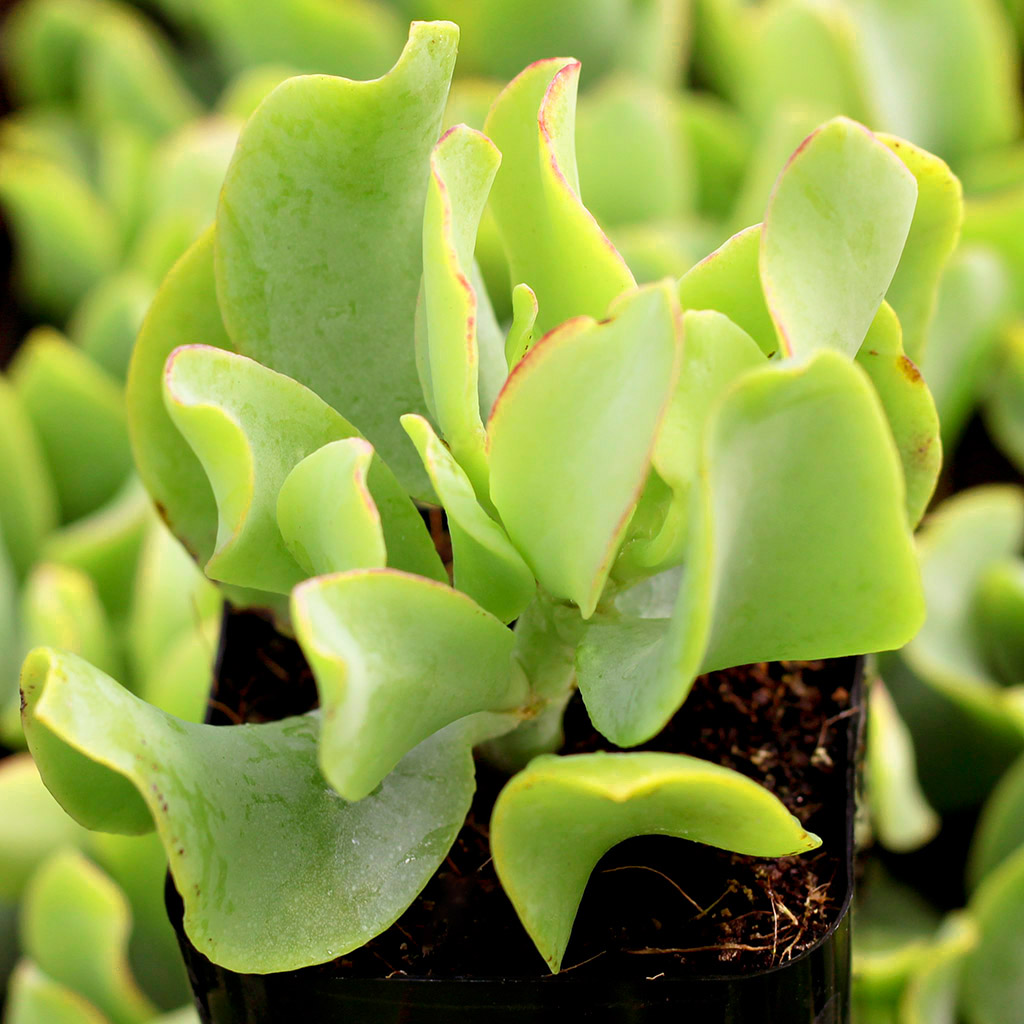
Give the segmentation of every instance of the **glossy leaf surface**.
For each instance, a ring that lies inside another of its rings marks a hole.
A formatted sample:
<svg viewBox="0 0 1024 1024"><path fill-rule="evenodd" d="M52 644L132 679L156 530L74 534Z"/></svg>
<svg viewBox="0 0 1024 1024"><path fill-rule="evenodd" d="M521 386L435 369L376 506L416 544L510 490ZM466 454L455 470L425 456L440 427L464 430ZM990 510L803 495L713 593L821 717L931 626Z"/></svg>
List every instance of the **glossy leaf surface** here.
<svg viewBox="0 0 1024 1024"><path fill-rule="evenodd" d="M416 22L396 66L383 78L363 83L320 76L294 78L275 89L246 125L223 186L216 228L217 287L225 325L239 351L315 390L323 399L353 421L413 494L425 491L422 471L397 422L402 413L424 411L413 347L413 320L422 267L421 237L431 149L437 139L459 34L453 24Z"/></svg>
<svg viewBox="0 0 1024 1024"><path fill-rule="evenodd" d="M863 126L839 117L812 133L794 154L778 179L764 219L760 264L767 303L785 354L805 354L826 346L852 357L858 350L895 273L912 222L918 190L916 180L899 159Z"/></svg>
<svg viewBox="0 0 1024 1024"><path fill-rule="evenodd" d="M292 611L297 636L316 677L323 714L319 763L330 784L347 800L363 800L415 745L449 724L477 711L512 711L526 699L525 682L510 662L514 634L470 599L445 585L402 573L378 570L349 572L307 581L293 592Z"/></svg>
<svg viewBox="0 0 1024 1024"><path fill-rule="evenodd" d="M680 322L673 290L666 284L641 288L616 303L611 320L598 324L588 318L574 319L542 339L518 365L499 397L489 423L491 478L491 497L512 540L543 585L556 596L576 601L585 617L592 615L648 470L656 430L675 383L680 345Z"/></svg>
<svg viewBox="0 0 1024 1024"><path fill-rule="evenodd" d="M512 284L526 283L535 291L539 305L537 332L543 334L572 317L583 315L604 317L612 300L634 284L630 271L581 201L573 140L576 96L580 69L579 62L560 58L535 62L515 78L496 99L483 129L502 153L502 165L494 181L490 201L508 256Z"/></svg>
<svg viewBox="0 0 1024 1024"><path fill-rule="evenodd" d="M749 855L773 857L804 852L821 845L818 838L805 830L775 797L744 776L715 764L682 755L651 753L617 754L601 753L566 757L546 756L535 760L505 786L496 803L491 823L492 849L499 878L529 934L552 971L558 972L587 879L603 854L627 837L654 833L689 839Z"/></svg>
<svg viewBox="0 0 1024 1024"><path fill-rule="evenodd" d="M104 831L140 830L155 823L185 905L184 928L194 944L216 963L245 973L283 971L329 960L362 945L401 915L443 859L463 822L474 786L470 748L458 728L438 734L412 751L372 795L356 804L345 802L329 786L317 768L318 721L315 715L252 726L220 727L186 724L145 704L81 660L40 649L29 656L23 676L31 748L45 780L70 814Z"/></svg>

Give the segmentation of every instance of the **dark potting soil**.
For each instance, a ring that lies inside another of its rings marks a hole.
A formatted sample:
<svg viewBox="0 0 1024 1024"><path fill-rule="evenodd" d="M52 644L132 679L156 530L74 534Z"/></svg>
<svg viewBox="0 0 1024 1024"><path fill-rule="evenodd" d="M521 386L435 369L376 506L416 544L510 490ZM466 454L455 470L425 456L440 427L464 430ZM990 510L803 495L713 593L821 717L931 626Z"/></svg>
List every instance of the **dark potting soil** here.
<svg viewBox="0 0 1024 1024"><path fill-rule="evenodd" d="M776 794L807 828L823 837L824 846L808 855L770 860L741 856L673 837L638 837L617 846L598 865L584 895L564 963L577 977L649 977L695 973L732 974L784 964L823 937L842 912L846 893L846 771L853 658L827 662L757 664L701 676L684 706L659 736L641 748L692 754L738 770ZM420 896L395 925L362 948L329 964L305 969L365 978L402 974L424 977L536 977L546 970L497 880L490 856L488 830L491 808L506 778L483 761L477 761L478 788L469 816L450 854ZM227 615L208 721L219 724L270 720L304 712L316 705L316 686L297 643L278 634L268 619L253 611ZM593 729L578 694L567 708L565 754L615 749Z"/></svg>

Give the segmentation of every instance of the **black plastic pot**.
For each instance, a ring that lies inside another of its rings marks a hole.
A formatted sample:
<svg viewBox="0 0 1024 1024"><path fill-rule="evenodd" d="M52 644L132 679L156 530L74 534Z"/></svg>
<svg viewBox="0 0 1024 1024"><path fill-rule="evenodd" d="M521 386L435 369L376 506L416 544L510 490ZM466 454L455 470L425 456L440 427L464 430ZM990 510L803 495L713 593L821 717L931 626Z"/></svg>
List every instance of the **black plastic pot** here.
<svg viewBox="0 0 1024 1024"><path fill-rule="evenodd" d="M747 1024L760 1020L778 1024L848 1024L850 1009L850 905L853 889L853 832L859 752L863 720L862 659L849 658L840 663L851 674L848 687L855 712L845 717L835 753L845 759L845 808L835 807L836 828L826 842L846 841L840 876L834 879L839 910L830 930L817 944L774 968L742 974L642 977L623 978L599 972L523 978L430 979L398 975L386 978L347 978L332 964L267 975L238 974L213 964L193 947L181 929L183 904L169 877L166 896L169 915L176 929L203 1024L276 1024L295 1020L308 1024L453 1024L560 1024L574 1019L611 1024ZM217 686L234 691L236 683L220 658ZM252 623L230 625L230 616L223 632L251 628ZM217 713L209 720L224 721Z"/></svg>

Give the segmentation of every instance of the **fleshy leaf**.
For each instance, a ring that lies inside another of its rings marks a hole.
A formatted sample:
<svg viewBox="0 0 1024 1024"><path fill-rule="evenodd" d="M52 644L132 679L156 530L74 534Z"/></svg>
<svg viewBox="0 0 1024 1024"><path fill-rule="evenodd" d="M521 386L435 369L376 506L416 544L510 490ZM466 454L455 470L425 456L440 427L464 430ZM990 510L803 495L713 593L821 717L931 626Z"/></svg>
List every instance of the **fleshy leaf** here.
<svg viewBox="0 0 1024 1024"><path fill-rule="evenodd" d="M510 622L517 618L535 594L536 582L532 573L499 524L493 520L479 503L467 475L436 436L427 421L421 417L410 415L402 418L402 423L417 449L440 501L446 512L452 544L454 585L503 622Z"/></svg>
<svg viewBox="0 0 1024 1024"><path fill-rule="evenodd" d="M971 898L969 908L980 931L980 940L966 960L960 995L960 1006L967 1019L978 1024L1017 1024L1024 1001L1024 855L1023 846L990 874Z"/></svg>
<svg viewBox="0 0 1024 1024"><path fill-rule="evenodd" d="M991 384L985 408L985 421L996 442L1019 469L1024 468L1024 328L1015 325L1007 333L991 377Z"/></svg>
<svg viewBox="0 0 1024 1024"><path fill-rule="evenodd" d="M31 961L24 959L16 967L11 975L5 1009L5 1024L111 1024L100 1011L80 995L46 976Z"/></svg>
<svg viewBox="0 0 1024 1024"><path fill-rule="evenodd" d="M767 356L775 355L779 348L775 330L762 290L758 265L761 242L762 226L757 224L734 235L721 246L689 270L679 281L679 297L683 310L708 309L719 311L748 333Z"/></svg>
<svg viewBox="0 0 1024 1024"><path fill-rule="evenodd" d="M961 979L965 959L978 943L979 936L976 924L968 912L955 912L945 920L925 963L910 976L900 1000L900 1024L955 1024Z"/></svg>
<svg viewBox="0 0 1024 1024"><path fill-rule="evenodd" d="M496 99L483 128L502 153L502 163L492 187L490 202L508 255L512 283L525 282L535 291L539 304L537 330L540 335L574 316L604 317L612 299L635 284L628 268L581 201L573 141L576 97L580 66L576 61L561 58L538 61L519 74Z"/></svg>
<svg viewBox="0 0 1024 1024"><path fill-rule="evenodd" d="M61 847L81 845L86 833L68 817L45 788L33 761L27 753L8 756L0 762L0 818L6 823L0 834L0 900L10 905L18 902L28 881L46 857Z"/></svg>
<svg viewBox="0 0 1024 1024"><path fill-rule="evenodd" d="M461 125L448 130L433 151L423 226L423 289L429 386L432 396L430 405L449 448L482 496L487 494L486 437L481 419L478 390L479 354L477 335L477 294L469 279L477 229L501 156L492 142L480 133Z"/></svg>
<svg viewBox="0 0 1024 1024"><path fill-rule="evenodd" d="M938 831L940 820L921 793L917 780L912 739L882 681L876 678L871 687L867 725L866 776L868 804L874 829L883 846L896 852L910 851L928 842Z"/></svg>
<svg viewBox="0 0 1024 1024"><path fill-rule="evenodd" d="M470 748L458 727L433 736L409 753L374 793L358 803L345 802L329 786L317 768L318 715L258 725L223 727L187 724L148 706L81 660L39 648L27 660L23 678L32 751L46 783L70 813L104 831L124 831L126 800L156 825L185 906L184 927L192 942L214 962L235 971L262 973L287 970L327 961L359 947L394 922L428 881L454 841L468 809L474 785Z"/></svg>
<svg viewBox="0 0 1024 1024"><path fill-rule="evenodd" d="M1007 686L1024 684L1024 559L1016 557L995 560L983 569L978 578L970 613L975 633L975 640L990 671L997 681Z"/></svg>
<svg viewBox="0 0 1024 1024"><path fill-rule="evenodd" d="M58 514L57 497L39 438L18 394L4 376L0 376L0 463L17 483L16 487L0 487L0 522L7 551L18 575L23 576L35 558L43 538L56 525Z"/></svg>
<svg viewBox="0 0 1024 1024"><path fill-rule="evenodd" d="M920 361L924 349L928 330L935 308L938 288L942 272L958 241L963 214L963 192L960 182L943 160L903 139L880 133L877 138L901 160L917 181L918 195L913 218L900 261L886 295L903 326L904 346L910 359Z"/></svg>
<svg viewBox="0 0 1024 1024"><path fill-rule="evenodd" d="M335 790L348 800L363 800L414 746L449 724L478 711L512 711L526 700L525 682L510 661L514 634L464 595L434 581L392 571L353 571L307 581L293 591L292 614L297 636L316 677L323 714L320 750L320 767Z"/></svg>
<svg viewBox="0 0 1024 1024"><path fill-rule="evenodd" d="M527 353L535 340L535 327L539 308L536 295L528 285L524 283L515 286L512 293L513 318L509 328L505 343L506 362L510 372Z"/></svg>
<svg viewBox="0 0 1024 1024"><path fill-rule="evenodd" d="M912 222L917 194L917 182L900 160L863 126L840 116L818 129L798 147L777 182L764 219L760 263L763 288L783 352L802 355L821 348L834 348L851 357L856 354L892 280Z"/></svg>
<svg viewBox="0 0 1024 1024"><path fill-rule="evenodd" d="M1024 848L1024 755L1011 766L999 781L986 802L973 837L968 862L967 877L969 885L974 888L1019 848Z"/></svg>
<svg viewBox="0 0 1024 1024"><path fill-rule="evenodd" d="M705 486L694 490L686 565L672 618L595 619L578 653L579 684L594 726L619 746L638 745L657 733L684 701L697 673L758 661L823 658L894 648L906 642L919 627L924 611L915 557L904 512L901 471L883 411L863 371L838 353L822 351L804 365L770 365L747 373L727 392L707 428L701 471ZM765 509L785 510L785 514L765 514Z"/></svg>
<svg viewBox="0 0 1024 1024"><path fill-rule="evenodd" d="M54 330L40 327L25 340L11 368L11 379L35 427L54 480L63 518L67 522L93 511L113 496L125 481L131 468L131 454L120 385Z"/></svg>
<svg viewBox="0 0 1024 1024"><path fill-rule="evenodd" d="M593 613L647 474L656 431L675 383L681 339L680 319L673 288L663 284L639 289L616 302L610 320L599 324L586 317L575 318L544 337L518 365L499 397L489 423L491 497L512 540L543 585L556 596L577 602L585 618Z"/></svg>
<svg viewBox="0 0 1024 1024"><path fill-rule="evenodd" d="M318 76L293 78L275 89L246 124L224 183L216 226L217 288L225 326L239 351L309 387L358 426L412 494L426 491L422 470L406 442L397 419L406 412L424 410L415 362L413 324L422 267L422 225L431 150L437 138L457 46L458 28L448 22L413 23L405 50L390 73L368 83Z"/></svg>
<svg viewBox="0 0 1024 1024"><path fill-rule="evenodd" d="M819 838L805 831L778 799L751 780L727 768L687 756L647 752L627 754L600 753L567 757L543 756L507 783L497 800L491 822L491 839L496 871L528 933L553 972L558 972L586 881L603 854L628 837L654 833L671 835L753 856L774 857L805 852L820 845Z"/></svg>
<svg viewBox="0 0 1024 1024"><path fill-rule="evenodd" d="M217 531L217 510L214 496L203 467L169 416L162 399L165 363L171 352L182 345L197 343L224 349L232 348L223 326L215 292L213 227L198 239L173 268L156 295L137 340L130 365L126 393L128 416L136 467L164 520L198 561L205 563L215 551Z"/></svg>
<svg viewBox="0 0 1024 1024"><path fill-rule="evenodd" d="M22 912L22 939L26 953L51 978L87 998L115 1024L143 1024L157 1011L138 987L128 966L127 949L131 926L131 912L124 894L104 873L75 850L58 851L43 864L29 883Z"/></svg>
<svg viewBox="0 0 1024 1024"><path fill-rule="evenodd" d="M99 366L118 379L125 378L135 340L154 295L153 287L140 275L129 271L103 281L88 294L76 310L68 329L70 339L91 357Z"/></svg>
<svg viewBox="0 0 1024 1024"><path fill-rule="evenodd" d="M935 488L942 462L942 449L938 416L933 399L919 370L904 353L900 323L888 302L882 302L856 359L870 377L883 406L900 456L906 488L906 513L910 526L916 526L924 514Z"/></svg>
<svg viewBox="0 0 1024 1024"><path fill-rule="evenodd" d="M205 468L217 500L219 519L217 548L205 566L208 576L228 583L286 594L305 575L286 547L276 522L277 496L286 477L303 458L330 442L357 435L355 428L316 395L297 382L246 357L203 345L179 347L169 357L165 374L164 403L172 420L188 441Z"/></svg>

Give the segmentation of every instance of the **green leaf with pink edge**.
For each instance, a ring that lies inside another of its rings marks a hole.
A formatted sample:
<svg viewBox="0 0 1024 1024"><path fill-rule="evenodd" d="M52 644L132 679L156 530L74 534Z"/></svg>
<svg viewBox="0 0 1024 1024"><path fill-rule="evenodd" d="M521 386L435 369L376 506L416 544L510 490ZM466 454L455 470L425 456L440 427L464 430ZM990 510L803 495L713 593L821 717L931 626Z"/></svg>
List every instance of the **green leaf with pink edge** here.
<svg viewBox="0 0 1024 1024"><path fill-rule="evenodd" d="M672 617L623 618L611 611L593 621L576 656L580 688L595 727L619 746L633 746L654 736L683 703L698 673L756 661L823 658L898 647L912 637L923 619L924 607L910 532L905 517L901 468L883 410L864 372L839 353L823 351L801 365L773 364L743 374L722 399L705 432L700 474L704 486L693 489L687 556Z"/></svg>
<svg viewBox="0 0 1024 1024"><path fill-rule="evenodd" d="M314 714L260 725L218 727L184 723L146 704L80 659L39 648L27 658L22 679L30 746L45 782L72 816L102 831L139 831L156 826L184 905L185 934L214 962L232 970L262 973L290 970L330 960L360 946L392 924L414 899L447 854L468 812L475 781L470 745L459 724L431 737L408 754L374 793L355 804L342 800L321 775L317 764L320 715Z"/></svg>
<svg viewBox="0 0 1024 1024"><path fill-rule="evenodd" d="M143 1024L157 1012L133 978L128 961L128 943L132 926L130 906L123 892L108 876L75 849L55 852L33 876L26 890L21 917L21 934L24 950L48 977L86 998L114 1024Z"/></svg>
<svg viewBox="0 0 1024 1024"><path fill-rule="evenodd" d="M996 354L984 410L985 422L998 446L1020 470L1024 470L1024 325L1016 324L1008 328Z"/></svg>
<svg viewBox="0 0 1024 1024"><path fill-rule="evenodd" d="M18 487L0 487L0 525L6 550L16 574L21 578L28 571L45 536L56 526L58 518L57 496L40 440L19 395L5 376L0 375L0 462L18 483Z"/></svg>
<svg viewBox="0 0 1024 1024"><path fill-rule="evenodd" d="M422 364L427 371L423 389L431 392L430 408L455 459L463 466L478 494L486 500L488 476L485 433L480 413L477 294L469 278L478 225L502 155L485 136L463 125L448 130L431 154L430 176L423 223L423 287L426 349Z"/></svg>
<svg viewBox="0 0 1024 1024"><path fill-rule="evenodd" d="M683 562L686 554L688 519L691 506L691 489L698 477L705 428L715 405L732 383L746 372L765 365L765 357L752 338L723 314L710 310L701 311L689 310L683 314L683 339L682 362L676 386L657 434L652 455L653 468L672 493L666 509L650 536L636 535L624 544L614 571L616 578L627 579L630 566L638 575L653 574Z"/></svg>
<svg viewBox="0 0 1024 1024"><path fill-rule="evenodd" d="M577 61L559 58L534 62L505 88L493 105L483 129L502 152L502 163L492 188L489 204L498 225L510 264L511 283L526 283L534 290L539 304L538 335L575 316L604 317L613 298L635 285L629 269L581 201L573 141L576 93L580 67Z"/></svg>
<svg viewBox="0 0 1024 1024"><path fill-rule="evenodd" d="M365 83L317 75L288 80L268 96L245 126L224 183L216 224L217 290L224 322L237 350L307 386L352 420L413 495L425 496L427 489L422 469L397 423L402 413L424 410L413 345L415 310L422 269L422 229L431 151L438 136L458 39L458 27L446 22L415 23L397 65L381 78Z"/></svg>
<svg viewBox="0 0 1024 1024"><path fill-rule="evenodd" d="M766 211L762 233L760 263L762 286L784 355L803 355L821 348L833 348L851 357L855 356L890 285L911 226L918 190L915 178L898 157L863 126L840 116L815 131L801 144L780 175Z"/></svg>
<svg viewBox="0 0 1024 1024"><path fill-rule="evenodd" d="M942 450L939 421L933 398L918 368L904 353L900 323L890 305L883 301L855 359L871 379L884 408L901 460L906 490L906 510L908 521L912 527L919 523L935 490L942 462Z"/></svg>
<svg viewBox="0 0 1024 1024"><path fill-rule="evenodd" d="M775 355L779 348L774 326L766 304L759 274L759 260L762 226L758 224L736 233L716 250L695 265L679 281L679 299L684 310L716 310L723 314L751 336L767 357Z"/></svg>
<svg viewBox="0 0 1024 1024"><path fill-rule="evenodd" d="M112 1024L98 1009L82 996L48 977L30 960L22 959L16 966L10 976L5 1007L5 1024Z"/></svg>
<svg viewBox="0 0 1024 1024"><path fill-rule="evenodd" d="M32 331L22 344L10 368L10 378L36 430L54 482L63 520L71 521L96 510L113 496L126 481L132 466L121 385L53 329L44 327Z"/></svg>
<svg viewBox="0 0 1024 1024"><path fill-rule="evenodd" d="M628 293L612 306L610 319L600 324L584 316L570 321L541 339L515 369L495 405L489 424L491 498L511 539L543 586L556 596L576 602L585 618L593 614L648 473L656 433L675 384L681 349L681 320L672 285L663 282Z"/></svg>
<svg viewBox="0 0 1024 1024"><path fill-rule="evenodd" d="M284 538L309 576L350 569L387 566L447 583L449 579L420 513L366 440L351 438L327 444L299 462L283 483L277 501L277 518ZM301 547L311 560L306 564L297 554Z"/></svg>
<svg viewBox="0 0 1024 1024"><path fill-rule="evenodd" d="M323 713L320 740L320 767L328 781L346 800L363 800L416 745L450 724L478 712L513 712L527 700L526 678L512 661L513 633L464 594L436 582L390 570L364 570L307 580L292 593L292 617L298 639L316 677Z"/></svg>
<svg viewBox="0 0 1024 1024"><path fill-rule="evenodd" d="M563 757L541 756L506 784L496 802L491 821L492 850L497 873L531 939L553 973L559 971L580 900L590 875L605 852L631 836L651 834L671 835L752 856L773 857L803 853L820 846L820 838L806 831L773 794L733 770L688 756L650 752L617 754L600 753Z"/></svg>
<svg viewBox="0 0 1024 1024"><path fill-rule="evenodd" d="M918 196L913 218L899 264L885 297L897 314L903 329L904 347L909 358L921 362L936 305L939 285L944 269L958 242L963 215L963 190L959 180L943 160L903 139L879 133L876 137L901 160L917 180Z"/></svg>
<svg viewBox="0 0 1024 1024"><path fill-rule="evenodd" d="M533 574L502 528L479 503L467 475L422 417L409 415L402 418L402 424L419 453L437 496L446 513L451 537L454 585L501 621L507 623L515 620L535 595L536 583Z"/></svg>
<svg viewBox="0 0 1024 1024"><path fill-rule="evenodd" d="M195 241L174 267L158 291L138 337L131 360L126 391L126 405L136 468L163 519L197 560L204 564L215 551L217 532L217 508L212 490L199 460L170 418L162 399L165 363L172 350L184 345L197 343L227 350L232 346L223 326L215 292L213 227Z"/></svg>

